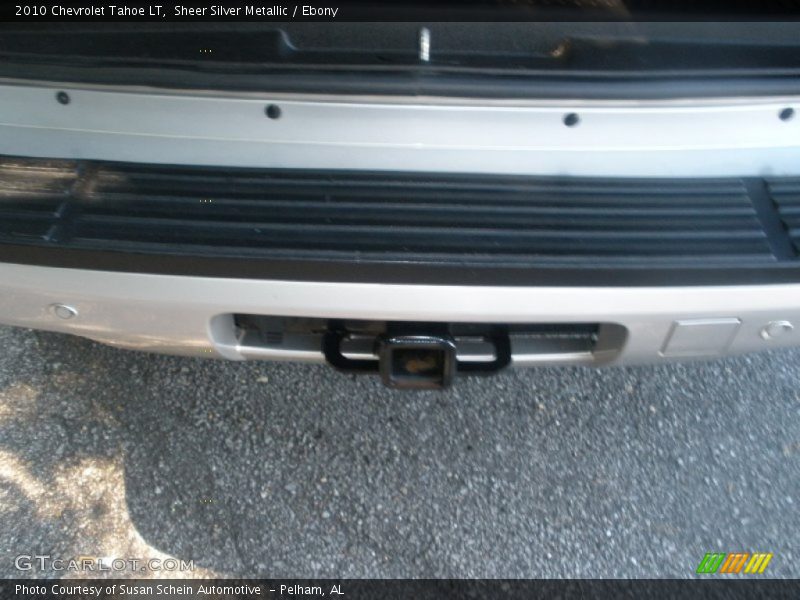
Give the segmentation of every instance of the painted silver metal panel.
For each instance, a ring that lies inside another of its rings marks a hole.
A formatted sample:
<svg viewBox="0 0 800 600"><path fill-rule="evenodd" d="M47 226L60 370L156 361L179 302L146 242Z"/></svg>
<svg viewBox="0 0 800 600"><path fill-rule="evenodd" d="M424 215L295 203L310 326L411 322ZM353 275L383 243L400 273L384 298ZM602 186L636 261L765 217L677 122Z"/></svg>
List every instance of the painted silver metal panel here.
<svg viewBox="0 0 800 600"><path fill-rule="evenodd" d="M191 93L4 82L0 87L0 153L24 156L223 166L390 170L618 177L696 177L800 174L800 118L780 120L780 111L790 106L800 111L800 98L755 98L654 101L482 101L433 98L393 98ZM264 112L269 102L281 106L281 118L269 119ZM566 113L579 113L579 124L570 128L562 122ZM63 88L70 96L69 104L57 103L56 93Z"/></svg>
<svg viewBox="0 0 800 600"><path fill-rule="evenodd" d="M686 357L719 356L723 354L734 338L741 324L739 318L717 318L715 319L700 319L680 320L675 322L662 351L662 355L669 357Z"/></svg>
<svg viewBox="0 0 800 600"><path fill-rule="evenodd" d="M241 360L248 358L283 358L278 354L254 357L236 336L231 313L386 320L550 323L589 322L616 324L623 327L603 327L593 356L551 356L553 363L628 364L670 361L660 353L675 320L735 318L742 322L726 353L732 354L800 345L797 327L778 337L765 339L761 331L770 322L800 323L800 284L757 286L636 288L595 288L446 286L300 282L207 278L108 272L0 264L0 323L70 333L126 348L198 356L210 356ZM50 307L58 303L74 308L76 315L69 319L59 318ZM514 358L517 365L540 364L542 356L525 357L524 353ZM307 347L306 357L282 357L316 361L317 354Z"/></svg>

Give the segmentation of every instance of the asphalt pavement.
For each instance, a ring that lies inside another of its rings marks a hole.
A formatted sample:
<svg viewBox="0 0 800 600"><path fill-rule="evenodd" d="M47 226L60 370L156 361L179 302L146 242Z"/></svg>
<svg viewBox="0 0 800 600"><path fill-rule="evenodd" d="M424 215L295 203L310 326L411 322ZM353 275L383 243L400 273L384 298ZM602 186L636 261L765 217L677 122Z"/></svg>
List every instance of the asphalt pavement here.
<svg viewBox="0 0 800 600"><path fill-rule="evenodd" d="M169 576L370 577L689 577L706 552L773 552L767 575L800 577L800 351L776 352L705 363L620 369L550 368L510 371L494 378L465 378L448 392L397 392L384 389L376 379L345 376L320 366L229 362L161 356L119 350L63 335L0 327L0 540L2 577L64 575L50 564L19 571L18 555L191 560L191 566Z"/></svg>

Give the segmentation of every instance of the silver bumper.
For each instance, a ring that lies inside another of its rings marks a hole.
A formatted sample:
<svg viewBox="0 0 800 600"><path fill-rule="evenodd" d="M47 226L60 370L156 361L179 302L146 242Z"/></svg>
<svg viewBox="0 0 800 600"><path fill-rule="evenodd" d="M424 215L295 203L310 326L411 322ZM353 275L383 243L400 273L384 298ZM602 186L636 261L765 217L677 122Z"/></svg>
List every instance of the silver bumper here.
<svg viewBox="0 0 800 600"><path fill-rule="evenodd" d="M5 324L75 334L119 347L165 353L242 360L253 359L323 361L320 350L307 342L284 348L254 345L237 335L233 313L329 318L416 321L526 323L601 323L598 341L591 350L511 340L515 366L546 364L637 364L744 353L800 344L800 335L792 324L800 323L800 284L763 286L627 288L434 286L249 280L138 274L0 264L0 321ZM59 304L74 309L74 314L56 308Z"/></svg>
<svg viewBox="0 0 800 600"><path fill-rule="evenodd" d="M797 175L800 155L799 120L779 117L798 103L798 98L724 98L704 100L629 101L480 101L428 98L310 97L283 95L205 93L0 81L0 154L176 164L277 168L351 169L613 177L664 177ZM232 359L323 360L316 340L303 338L287 348L253 344L234 327L233 314L413 321L508 323L598 323L597 342L590 348L512 339L513 364L629 364L726 355L796 345L799 337L792 323L800 323L800 284L721 287L512 287L333 283L154 275L0 264L0 323L71 333L126 348ZM278 103L284 112L279 120L264 117L266 103ZM566 127L565 113L579 113L580 126ZM56 91L67 91L72 102L58 104Z"/></svg>
<svg viewBox="0 0 800 600"><path fill-rule="evenodd" d="M530 101L450 99L430 97L379 97L162 91L130 87L78 86L55 82L34 83L0 79L0 154L61 158L217 166L431 172L617 177L676 177L777 176L798 174L800 119L780 119L783 110L800 108L799 97L730 98L611 101L567 99ZM279 105L282 116L276 120L264 116L267 104ZM571 114L578 115L578 126L565 126L564 118ZM71 98L66 106L56 102L59 90Z"/></svg>

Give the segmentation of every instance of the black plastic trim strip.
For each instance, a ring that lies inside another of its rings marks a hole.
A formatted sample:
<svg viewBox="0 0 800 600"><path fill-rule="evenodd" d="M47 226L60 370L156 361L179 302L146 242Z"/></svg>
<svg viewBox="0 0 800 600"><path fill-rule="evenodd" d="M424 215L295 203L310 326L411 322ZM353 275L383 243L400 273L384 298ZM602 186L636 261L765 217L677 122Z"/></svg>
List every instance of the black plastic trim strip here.
<svg viewBox="0 0 800 600"><path fill-rule="evenodd" d="M529 12L531 7L490 3L489 15L508 14L507 22L440 23L424 18L418 23L171 23L167 30L147 23L30 23L0 24L0 77L68 85L150 86L167 89L342 95L430 96L517 99L523 98L640 99L792 95L800 93L800 24L775 22L729 24L723 36L717 23L697 24L687 33L687 23L588 23L540 22L541 12ZM421 23L425 23L433 39L429 61L419 61L418 35ZM764 10L764 3L740 2L738 8ZM198 47L215 46L213 55L198 55ZM791 0L793 14L800 15L800 1ZM537 15L536 22L524 23L526 15ZM786 0L775 0L775 4L787 9ZM546 9L560 3L546 1ZM585 15L586 6L574 14Z"/></svg>
<svg viewBox="0 0 800 600"><path fill-rule="evenodd" d="M111 251L84 250L16 245L0 245L0 262L41 266L161 275L277 280L430 285L607 287L759 285L789 283L800 283L800 264L769 264L761 266L739 266L708 268L532 268L499 267L483 268L425 264L395 264L360 262L281 259L270 260L239 258L219 258L137 254Z"/></svg>
<svg viewBox="0 0 800 600"><path fill-rule="evenodd" d="M169 90L217 90L229 92L242 92L344 95L465 97L487 99L551 99L580 98L586 100L651 100L687 98L752 97L791 96L800 94L800 78L797 73L727 76L719 73L701 72L691 76L676 77L668 75L634 74L627 76L566 74L562 76L542 73L530 73L523 76L500 74L479 76L466 74L428 73L421 71L414 73L380 73L343 70L335 73L286 70L259 74L204 73L171 68L76 67L67 65L43 65L2 61L0 65L0 77L35 82L51 82L69 85L148 86Z"/></svg>
<svg viewBox="0 0 800 600"><path fill-rule="evenodd" d="M767 235L767 241L774 256L779 260L795 260L797 256L790 235L781 219L780 214L770 194L767 183L762 179L745 179L743 181L759 220Z"/></svg>

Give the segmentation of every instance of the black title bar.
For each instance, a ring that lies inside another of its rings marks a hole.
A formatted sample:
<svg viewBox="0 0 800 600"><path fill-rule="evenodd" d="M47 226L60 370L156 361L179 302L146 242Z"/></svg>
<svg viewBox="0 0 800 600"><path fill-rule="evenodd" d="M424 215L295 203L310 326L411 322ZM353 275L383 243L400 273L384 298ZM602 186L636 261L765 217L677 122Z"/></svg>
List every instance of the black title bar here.
<svg viewBox="0 0 800 600"><path fill-rule="evenodd" d="M136 598L179 600L274 599L307 600L325 598L335 600L406 600L494 599L499 600L549 600L553 598L584 600L613 598L617 600L703 599L714 600L734 600L755 598L778 599L796 598L800 592L800 582L791 580L729 579L717 578L689 580L334 580L255 580L233 579L197 580L125 580L103 579L23 580L7 580L0 582L0 598L56 600L120 600Z"/></svg>
<svg viewBox="0 0 800 600"><path fill-rule="evenodd" d="M651 21L758 20L797 19L800 15L800 0L753 0L749 1L687 0L461 0L457 2L444 0L419 1L379 0L308 0L290 1L200 2L196 0L98 0L94 2L67 0L32 0L3 4L0 8L0 21L21 23L34 22L116 22L227 21L273 22L336 21L552 21L564 20L583 21Z"/></svg>

